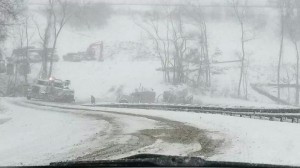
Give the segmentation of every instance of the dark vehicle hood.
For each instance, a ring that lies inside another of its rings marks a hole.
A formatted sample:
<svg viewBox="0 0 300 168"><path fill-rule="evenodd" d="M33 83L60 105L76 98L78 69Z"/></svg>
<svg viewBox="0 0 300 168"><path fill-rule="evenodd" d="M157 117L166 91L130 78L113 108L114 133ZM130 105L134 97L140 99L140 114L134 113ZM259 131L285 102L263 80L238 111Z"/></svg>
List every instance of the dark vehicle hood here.
<svg viewBox="0 0 300 168"><path fill-rule="evenodd" d="M212 161L208 161L203 159L199 157L177 156L160 155L154 154L139 154L131 156L115 160L109 160L87 161L81 161L59 162L55 162L50 164L50 166L67 167L120 167L176 167L293 167L291 166L282 165L260 164L250 163L238 162L234 162Z"/></svg>
<svg viewBox="0 0 300 168"><path fill-rule="evenodd" d="M263 164L250 163L240 162L235 162L213 161L208 161L203 159L199 157L177 156L162 155L154 154L138 154L131 156L114 160L107 160L85 161L74 161L58 162L54 162L44 166L13 166L16 167L34 167L32 168L41 167L87 167L91 168L98 167L268 167L266 168L276 167L276 168L280 167L284 168L289 167L296 167L294 166L281 165Z"/></svg>

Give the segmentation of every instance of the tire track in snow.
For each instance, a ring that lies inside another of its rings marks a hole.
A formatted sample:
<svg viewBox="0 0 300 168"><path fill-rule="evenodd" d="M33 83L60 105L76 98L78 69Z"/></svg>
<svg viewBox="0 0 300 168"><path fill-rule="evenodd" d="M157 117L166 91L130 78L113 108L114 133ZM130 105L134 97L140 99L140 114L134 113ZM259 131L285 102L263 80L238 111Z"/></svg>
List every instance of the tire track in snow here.
<svg viewBox="0 0 300 168"><path fill-rule="evenodd" d="M100 119L107 121L111 127L112 130L106 134L102 132L90 138L90 142L102 136L98 141L100 146L94 149L90 149L75 160L107 159L112 157L123 156L133 151L140 152L147 152L147 147L154 144L158 139L168 143L185 144L185 145L192 144L200 144L200 148L186 153L184 155L195 156L202 156L207 157L218 153L225 139L216 140L209 137L206 130L201 130L183 123L162 118L138 114L126 114L119 112L95 111L70 109L55 107L46 107L48 104L41 104L40 106L36 103L32 104L27 101L13 101L12 103L30 108L35 108L50 111L71 113ZM115 119L119 116L125 116L130 117L133 119L142 118L158 122L161 128L151 128L140 130L134 133L127 134L123 134L122 123L121 123ZM122 136L129 136L129 139L124 143L120 143L119 138ZM171 150L169 154L173 154Z"/></svg>
<svg viewBox="0 0 300 168"><path fill-rule="evenodd" d="M75 111L70 110L55 108L45 108L40 106L32 105L22 101L16 101L10 100L9 102L22 107L54 112L64 113L68 113L74 115L78 115L86 117L96 118L97 119L106 121L108 123L103 131L99 132L93 136L88 138L85 142L81 142L87 144L92 142L99 145L92 148L88 147L83 153L82 151L82 156L74 158L77 160L89 160L99 158L103 158L101 159L107 158L111 156L115 156L117 154L123 154L152 144L156 141L151 137L146 136L138 134L131 134L132 137L125 144L121 144L118 140L121 136L129 136L123 133L122 127L123 125L119 121L115 121L118 115L113 114L101 113L89 113L85 111L79 111L73 112ZM82 144L77 144L74 146L79 146ZM75 147L74 151L78 149Z"/></svg>

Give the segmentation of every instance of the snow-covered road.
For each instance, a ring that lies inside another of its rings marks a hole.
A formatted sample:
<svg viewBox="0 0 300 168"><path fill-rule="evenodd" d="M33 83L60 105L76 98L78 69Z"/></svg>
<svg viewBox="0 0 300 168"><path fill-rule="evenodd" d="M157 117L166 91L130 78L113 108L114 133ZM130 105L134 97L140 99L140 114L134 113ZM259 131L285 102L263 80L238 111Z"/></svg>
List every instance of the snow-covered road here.
<svg viewBox="0 0 300 168"><path fill-rule="evenodd" d="M300 124L267 121L220 115L204 114L189 112L133 109L108 108L102 107L85 107L78 105L68 105L37 102L31 102L19 99L1 99L0 132L0 165L41 164L47 164L54 161L73 160L112 159L139 153L153 153L179 155L202 156L211 160L236 161L274 164L295 165L300 165L299 155L300 147Z"/></svg>
<svg viewBox="0 0 300 168"><path fill-rule="evenodd" d="M101 112L96 112L85 110L77 110L63 109L33 105L21 99L1 99L0 128L0 165L33 165L48 164L55 161L75 160L108 159L118 158L138 153L154 153L179 155L206 156L214 154L216 148L220 145L220 141L208 139L207 135L205 131L194 127L188 126L182 123L154 116L145 116L133 114L128 114ZM205 147L200 145L205 143Z"/></svg>
<svg viewBox="0 0 300 168"><path fill-rule="evenodd" d="M175 111L148 110L136 109L107 108L103 107L92 107L72 106L64 105L64 107L73 108L79 108L99 112L104 111L109 113L137 115L147 117L157 117L161 119L166 119L185 124L185 126L189 126L203 130L206 130L205 134L212 139L223 140L220 147L219 146L212 156L208 157L208 159L212 160L233 161L244 162L291 165L300 165L300 124L262 120L212 114L205 114L189 112ZM173 149L169 152L177 151ZM206 145L202 144L202 148ZM162 146L167 148L167 146Z"/></svg>

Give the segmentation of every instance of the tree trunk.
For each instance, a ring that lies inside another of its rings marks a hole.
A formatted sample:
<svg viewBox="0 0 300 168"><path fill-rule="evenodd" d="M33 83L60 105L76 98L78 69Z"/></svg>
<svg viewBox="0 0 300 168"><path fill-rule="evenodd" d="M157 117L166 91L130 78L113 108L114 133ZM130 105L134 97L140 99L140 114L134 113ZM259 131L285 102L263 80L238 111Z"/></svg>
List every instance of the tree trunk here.
<svg viewBox="0 0 300 168"><path fill-rule="evenodd" d="M56 46L57 40L58 37L55 37L54 42L52 48L50 59L50 62L49 71L48 77L49 79L52 75L53 65L53 59Z"/></svg>
<svg viewBox="0 0 300 168"><path fill-rule="evenodd" d="M25 31L26 35L26 66L30 66L29 64L28 51L29 45L28 30L28 18L26 18L26 31L25 29L26 33ZM25 84L28 84L28 81L27 72L25 72L24 75ZM28 68L30 67L26 67ZM29 69L25 69L27 70Z"/></svg>
<svg viewBox="0 0 300 168"><path fill-rule="evenodd" d="M42 63L42 78L47 78L48 76L48 47L50 32L51 23L52 15L51 11L47 11L50 13L48 13L47 22L47 28L46 26L43 42L43 53L42 58L43 56Z"/></svg>
<svg viewBox="0 0 300 168"><path fill-rule="evenodd" d="M240 23L241 25L241 36L242 52L242 58L241 62L240 75L239 80L238 91L238 95L240 98L241 93L240 95L241 91L241 85L243 77L244 71L244 61L245 57L244 42L244 27L242 22Z"/></svg>
<svg viewBox="0 0 300 168"><path fill-rule="evenodd" d="M206 24L207 23L203 22L203 27L204 27L203 31L204 39L205 51L205 55L206 71L206 86L210 86L210 63L209 59L208 46L207 33L206 28Z"/></svg>
<svg viewBox="0 0 300 168"><path fill-rule="evenodd" d="M281 9L281 37L280 44L279 57L277 69L277 96L279 100L280 98L280 86L279 88L280 82L280 75L281 65L282 59L283 45L284 29L284 22L283 9Z"/></svg>
<svg viewBox="0 0 300 168"><path fill-rule="evenodd" d="M297 42L294 42L295 47L296 51L297 60L296 65L296 92L295 97L296 95L295 100L295 104L298 105L299 105L299 86L298 88L299 84L299 54L297 44Z"/></svg>

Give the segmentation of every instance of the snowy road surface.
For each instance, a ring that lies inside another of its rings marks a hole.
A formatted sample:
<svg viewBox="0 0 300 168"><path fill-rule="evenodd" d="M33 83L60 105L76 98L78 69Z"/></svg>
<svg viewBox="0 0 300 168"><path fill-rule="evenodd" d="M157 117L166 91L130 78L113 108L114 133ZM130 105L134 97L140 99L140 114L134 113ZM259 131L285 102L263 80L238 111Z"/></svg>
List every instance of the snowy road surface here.
<svg viewBox="0 0 300 168"><path fill-rule="evenodd" d="M185 125L182 123L157 117L110 113L104 112L94 112L82 110L71 110L38 106L30 104L21 99L2 99L1 103L0 134L0 165L25 165L48 164L55 161L76 160L109 159L118 158L139 153L153 153L183 155L200 156L209 156L214 154L216 146L220 146L219 141L211 141L207 136L205 131L197 128ZM204 147L200 144L206 144Z"/></svg>
<svg viewBox="0 0 300 168"><path fill-rule="evenodd" d="M300 124L276 122L228 116L187 112L132 109L119 109L100 107L85 107L77 105L55 105L63 108L40 106L32 104L26 101L7 99L0 102L5 108L1 114L0 131L1 136L0 143L0 165L31 164L46 164L53 161L77 159L78 160L103 159L112 159L138 153L154 153L180 155L203 156L211 160L220 160L278 164L300 165L299 155L300 147ZM37 104L46 104L39 101ZM45 105L54 105L50 102ZM66 109L71 107L76 109Z"/></svg>

